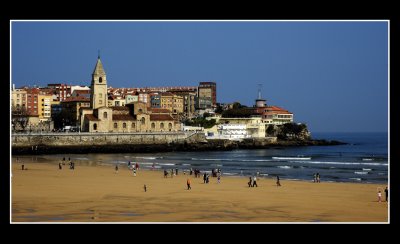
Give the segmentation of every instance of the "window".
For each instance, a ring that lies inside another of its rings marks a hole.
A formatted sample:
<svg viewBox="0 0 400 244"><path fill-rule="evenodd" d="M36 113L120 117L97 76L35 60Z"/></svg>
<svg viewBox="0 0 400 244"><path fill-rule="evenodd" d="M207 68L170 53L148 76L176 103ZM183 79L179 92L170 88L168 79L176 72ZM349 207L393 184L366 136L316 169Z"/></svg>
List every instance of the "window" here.
<svg viewBox="0 0 400 244"><path fill-rule="evenodd" d="M102 77L99 77L99 83L102 83L103 80Z"/></svg>
<svg viewBox="0 0 400 244"><path fill-rule="evenodd" d="M151 126L152 129L155 129L155 123L152 123Z"/></svg>
<svg viewBox="0 0 400 244"><path fill-rule="evenodd" d="M141 120L141 124L144 125L145 125L145 120L144 116Z"/></svg>
<svg viewBox="0 0 400 244"><path fill-rule="evenodd" d="M102 100L100 98L99 103L100 104L102 104Z"/></svg>
<svg viewBox="0 0 400 244"><path fill-rule="evenodd" d="M123 128L126 128L126 123L123 123Z"/></svg>
<svg viewBox="0 0 400 244"><path fill-rule="evenodd" d="M138 110L140 114L141 113L144 111L141 109Z"/></svg>
<svg viewBox="0 0 400 244"><path fill-rule="evenodd" d="M95 122L93 125L93 130L97 130L97 124Z"/></svg>
<svg viewBox="0 0 400 244"><path fill-rule="evenodd" d="M161 123L160 126L161 129L164 129L164 123Z"/></svg>
<svg viewBox="0 0 400 244"><path fill-rule="evenodd" d="M134 129L135 127L135 123L132 123L131 127Z"/></svg>
<svg viewBox="0 0 400 244"><path fill-rule="evenodd" d="M103 114L103 118L106 119L107 119L107 112L104 112Z"/></svg>
<svg viewBox="0 0 400 244"><path fill-rule="evenodd" d="M170 124L168 125L169 129L172 129L172 123L168 123Z"/></svg>
<svg viewBox="0 0 400 244"><path fill-rule="evenodd" d="M118 124L116 123L114 123L114 127L115 129L118 128Z"/></svg>

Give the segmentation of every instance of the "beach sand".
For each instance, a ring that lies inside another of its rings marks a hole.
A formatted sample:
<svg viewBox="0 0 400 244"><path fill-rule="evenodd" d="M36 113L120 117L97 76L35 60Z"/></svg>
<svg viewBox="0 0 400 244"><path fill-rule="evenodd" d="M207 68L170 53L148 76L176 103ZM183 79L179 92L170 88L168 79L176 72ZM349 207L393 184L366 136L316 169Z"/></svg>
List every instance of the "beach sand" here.
<svg viewBox="0 0 400 244"><path fill-rule="evenodd" d="M221 183L217 185L217 178L210 177L210 184L203 184L203 179L179 172L179 176L164 178L163 171L144 171L140 169L136 178L126 166L120 165L119 172L115 173L114 166L88 166L76 165L75 170L70 170L66 164L62 170L58 170L58 164L42 163L26 164L27 170L21 170L21 163L12 163L12 209L11 222L388 222L388 202L377 202L377 187L384 189L386 185L352 183L316 183L281 179L281 187L276 187L274 179L258 178L258 187L248 188L248 177L221 177ZM186 179L191 178L191 190L187 190ZM144 191L144 183L147 187L147 192Z"/></svg>

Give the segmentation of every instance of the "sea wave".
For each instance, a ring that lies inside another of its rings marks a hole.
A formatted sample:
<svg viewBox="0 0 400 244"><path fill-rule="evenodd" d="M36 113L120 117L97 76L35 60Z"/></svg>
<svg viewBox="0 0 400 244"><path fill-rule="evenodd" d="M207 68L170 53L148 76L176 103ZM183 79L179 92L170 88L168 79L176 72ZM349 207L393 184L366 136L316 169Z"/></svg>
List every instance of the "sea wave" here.
<svg viewBox="0 0 400 244"><path fill-rule="evenodd" d="M293 167L289 166L283 165L285 166L277 166L278 168L289 169Z"/></svg>
<svg viewBox="0 0 400 244"><path fill-rule="evenodd" d="M358 174L364 174L362 175L367 174L369 173L364 171L359 172L361 171L356 171L353 173Z"/></svg>
<svg viewBox="0 0 400 244"><path fill-rule="evenodd" d="M306 162L300 161L294 160L296 161L290 161L288 162L298 163L315 164L319 164L336 165L361 165L378 166L386 166L389 164L381 163L370 163L352 162L334 162L316 161L310 161Z"/></svg>
<svg viewBox="0 0 400 244"><path fill-rule="evenodd" d="M90 160L88 158L84 157L82 158L72 158L75 160Z"/></svg>
<svg viewBox="0 0 400 244"><path fill-rule="evenodd" d="M279 160L311 160L311 157L272 157L272 159Z"/></svg>
<svg viewBox="0 0 400 244"><path fill-rule="evenodd" d="M142 159L153 160L158 159L162 159L162 157L134 157L132 158Z"/></svg>

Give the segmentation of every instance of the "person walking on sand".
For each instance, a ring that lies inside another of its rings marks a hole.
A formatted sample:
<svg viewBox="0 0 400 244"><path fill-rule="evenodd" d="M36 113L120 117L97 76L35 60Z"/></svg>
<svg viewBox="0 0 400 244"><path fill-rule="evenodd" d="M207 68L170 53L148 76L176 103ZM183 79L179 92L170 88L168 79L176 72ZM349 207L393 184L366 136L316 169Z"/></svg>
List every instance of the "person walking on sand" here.
<svg viewBox="0 0 400 244"><path fill-rule="evenodd" d="M217 183L220 184L220 180L221 178L220 174L218 174L217 179Z"/></svg>
<svg viewBox="0 0 400 244"><path fill-rule="evenodd" d="M62 168L62 163L59 163L59 170L63 169Z"/></svg>
<svg viewBox="0 0 400 244"><path fill-rule="evenodd" d="M133 171L133 176L137 177L136 176L136 168L134 168Z"/></svg>
<svg viewBox="0 0 400 244"><path fill-rule="evenodd" d="M388 187L386 187L384 191L385 191L385 194L386 202L388 202Z"/></svg>
<svg viewBox="0 0 400 244"><path fill-rule="evenodd" d="M139 170L139 165L136 161L136 169Z"/></svg>
<svg viewBox="0 0 400 244"><path fill-rule="evenodd" d="M316 175L316 180L319 184L320 182L320 175L318 172Z"/></svg>
<svg viewBox="0 0 400 244"><path fill-rule="evenodd" d="M115 173L118 173L118 164L116 164L115 169Z"/></svg>
<svg viewBox="0 0 400 244"><path fill-rule="evenodd" d="M22 170L26 169L25 168L25 166L23 162L21 166Z"/></svg>
<svg viewBox="0 0 400 244"><path fill-rule="evenodd" d="M189 178L187 178L187 190L190 190L191 188L191 182Z"/></svg>
<svg viewBox="0 0 400 244"><path fill-rule="evenodd" d="M203 178L203 182L205 185L207 177L206 173L204 173Z"/></svg>
<svg viewBox="0 0 400 244"><path fill-rule="evenodd" d="M147 188L145 183L144 186L144 191L147 192Z"/></svg>
<svg viewBox="0 0 400 244"><path fill-rule="evenodd" d="M313 181L315 184L317 181L317 174L315 172L313 176L313 178L314 176Z"/></svg>
<svg viewBox="0 0 400 244"><path fill-rule="evenodd" d="M280 181L280 179L278 175L277 174L277 179L276 183L277 187L280 186L281 186Z"/></svg>
<svg viewBox="0 0 400 244"><path fill-rule="evenodd" d="M250 187L252 187L252 178L250 175L248 185Z"/></svg>
<svg viewBox="0 0 400 244"><path fill-rule="evenodd" d="M255 175L253 178L253 185L251 186L255 187L254 186L258 187L257 183L257 179Z"/></svg>
<svg viewBox="0 0 400 244"><path fill-rule="evenodd" d="M382 194L380 190L378 192L378 202L381 202Z"/></svg>

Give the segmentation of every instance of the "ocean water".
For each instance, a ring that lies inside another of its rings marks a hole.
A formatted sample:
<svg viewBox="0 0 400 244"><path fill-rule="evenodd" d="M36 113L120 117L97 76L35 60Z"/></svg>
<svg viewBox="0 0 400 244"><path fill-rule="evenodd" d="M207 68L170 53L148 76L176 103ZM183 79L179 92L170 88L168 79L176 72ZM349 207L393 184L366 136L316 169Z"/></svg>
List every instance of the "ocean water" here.
<svg viewBox="0 0 400 244"><path fill-rule="evenodd" d="M179 152L116 154L82 154L54 155L20 156L20 160L25 160L32 163L49 161L57 163L64 157L69 158L78 165L108 165L112 166L118 164L122 167L130 161L139 164L141 168L149 169L153 167L158 170L176 168L180 170L198 169L202 172L210 172L214 168L221 168L223 175L240 176L258 175L265 178L275 178L278 174L281 180L301 180L312 181L314 173L320 173L321 181L371 183L387 183L389 163L388 158L388 133L312 133L313 139L337 140L349 143L348 145L326 146L280 147L268 149L199 152Z"/></svg>

